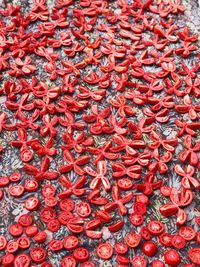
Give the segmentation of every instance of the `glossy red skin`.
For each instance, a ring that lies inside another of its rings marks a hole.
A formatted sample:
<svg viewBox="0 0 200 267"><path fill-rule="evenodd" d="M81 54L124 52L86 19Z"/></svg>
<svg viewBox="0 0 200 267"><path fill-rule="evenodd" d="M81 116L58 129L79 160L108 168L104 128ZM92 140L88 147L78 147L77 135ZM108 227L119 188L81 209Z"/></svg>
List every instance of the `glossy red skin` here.
<svg viewBox="0 0 200 267"><path fill-rule="evenodd" d="M18 236L22 235L23 231L23 229L21 225L19 224L14 224L9 227L9 232L12 236L16 237L20 237Z"/></svg>
<svg viewBox="0 0 200 267"><path fill-rule="evenodd" d="M121 254L126 254L127 250L128 252L128 247L125 243L121 242L119 242L115 244L114 248L116 252L116 253Z"/></svg>
<svg viewBox="0 0 200 267"><path fill-rule="evenodd" d="M136 248L139 244L141 240L140 234L139 236L137 233L135 233L131 232L127 234L125 238L125 242L128 246L132 248Z"/></svg>
<svg viewBox="0 0 200 267"><path fill-rule="evenodd" d="M98 257L104 260L107 260L111 258L113 254L113 250L112 246L108 243L100 243L97 248L96 252Z"/></svg>
<svg viewBox="0 0 200 267"><path fill-rule="evenodd" d="M150 257L154 256L157 252L158 250L157 246L154 242L148 241L149 242L145 242L142 246L142 252L146 255Z"/></svg>
<svg viewBox="0 0 200 267"><path fill-rule="evenodd" d="M159 235L164 232L164 225L159 221L150 221L150 223L148 225L148 229L151 234L156 236Z"/></svg>
<svg viewBox="0 0 200 267"><path fill-rule="evenodd" d="M68 256L64 257L61 261L61 267L68 267L68 266L72 267L76 267L76 260L71 256Z"/></svg>
<svg viewBox="0 0 200 267"><path fill-rule="evenodd" d="M89 261L83 263L79 266L82 267L96 267L96 266L93 262Z"/></svg>
<svg viewBox="0 0 200 267"><path fill-rule="evenodd" d="M7 244L7 240L5 236L1 235L0 238L0 251L5 249L5 248Z"/></svg>
<svg viewBox="0 0 200 267"><path fill-rule="evenodd" d="M63 245L66 250L72 250L76 248L78 246L79 242L78 238L76 236L68 235L70 236L66 236L63 240Z"/></svg>
<svg viewBox="0 0 200 267"><path fill-rule="evenodd" d="M30 214L24 214L20 216L18 220L18 223L24 227L30 226L33 222L33 220Z"/></svg>
<svg viewBox="0 0 200 267"><path fill-rule="evenodd" d="M23 267L29 267L30 265L31 260L29 256L25 254L20 254L16 256L14 262L14 267L19 267L23 262Z"/></svg>
<svg viewBox="0 0 200 267"><path fill-rule="evenodd" d="M15 257L14 255L9 253L10 254L5 254L2 258L2 265L5 267L9 267L13 266L14 261Z"/></svg>
<svg viewBox="0 0 200 267"><path fill-rule="evenodd" d="M181 260L180 254L177 251L173 250L169 250L165 252L164 255L164 259L165 261L168 265L174 267L172 266L176 266L180 264Z"/></svg>
<svg viewBox="0 0 200 267"><path fill-rule="evenodd" d="M28 226L25 230L25 234L30 237L34 237L38 232L38 227L35 225L30 225L32 226Z"/></svg>
<svg viewBox="0 0 200 267"><path fill-rule="evenodd" d="M41 243L45 242L45 241L47 237L47 233L43 231L40 231L39 233L38 231L34 237L34 239L37 243Z"/></svg>
<svg viewBox="0 0 200 267"><path fill-rule="evenodd" d="M179 228L178 233L181 237L183 237L186 241L190 241L194 239L196 235L196 233L192 227L188 226L183 226Z"/></svg>
<svg viewBox="0 0 200 267"><path fill-rule="evenodd" d="M11 241L7 244L6 248L8 253L13 253L17 251L19 247L18 242L14 240L15 241Z"/></svg>
<svg viewBox="0 0 200 267"><path fill-rule="evenodd" d="M30 239L29 238L25 236L20 236L22 237L18 238L17 242L18 242L20 250L21 249L28 249L30 246Z"/></svg>
<svg viewBox="0 0 200 267"><path fill-rule="evenodd" d="M86 248L80 247L78 248L76 248L73 252L73 257L74 257L76 261L80 262L84 262L88 260L89 258L89 252Z"/></svg>
<svg viewBox="0 0 200 267"><path fill-rule="evenodd" d="M33 262L37 263L41 263L45 260L46 256L46 252L44 248L40 247L33 247L35 248L31 249L30 254L30 256Z"/></svg>
<svg viewBox="0 0 200 267"><path fill-rule="evenodd" d="M188 256L191 262L197 265L198 267L200 264L200 248L198 247L194 248L193 248L188 251Z"/></svg>
<svg viewBox="0 0 200 267"><path fill-rule="evenodd" d="M132 260L132 267L146 267L147 266L147 262L146 258L145 258L142 256L137 255L139 256L134 256Z"/></svg>

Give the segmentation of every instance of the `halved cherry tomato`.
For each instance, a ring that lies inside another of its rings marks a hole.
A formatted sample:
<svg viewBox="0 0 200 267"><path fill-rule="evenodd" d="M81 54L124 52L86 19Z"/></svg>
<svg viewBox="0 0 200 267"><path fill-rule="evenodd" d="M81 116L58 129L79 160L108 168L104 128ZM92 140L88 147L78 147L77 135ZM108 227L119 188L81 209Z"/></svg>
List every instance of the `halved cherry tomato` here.
<svg viewBox="0 0 200 267"><path fill-rule="evenodd" d="M35 180L30 180L32 179L28 180L25 182L24 187L27 192L34 192L38 190L39 186L38 182Z"/></svg>
<svg viewBox="0 0 200 267"><path fill-rule="evenodd" d="M174 246L174 248L178 249L182 249L186 246L186 242L184 238L178 235L174 235L171 240L172 246Z"/></svg>
<svg viewBox="0 0 200 267"><path fill-rule="evenodd" d="M14 267L21 267L21 266L25 267L29 267L30 265L31 260L29 256L25 254L20 254L16 256L14 262Z"/></svg>
<svg viewBox="0 0 200 267"><path fill-rule="evenodd" d="M160 189L161 194L166 197L169 197L171 193L171 188L168 186L162 186Z"/></svg>
<svg viewBox="0 0 200 267"><path fill-rule="evenodd" d="M76 211L79 216L85 218L89 217L89 216L91 213L91 208L89 204L90 203L84 202L80 202L80 203L76 205Z"/></svg>
<svg viewBox="0 0 200 267"><path fill-rule="evenodd" d="M125 243L121 242L119 242L115 244L114 248L116 252L116 253L121 254L126 254L127 250L128 252L128 247Z"/></svg>
<svg viewBox="0 0 200 267"><path fill-rule="evenodd" d="M45 260L46 256L46 252L44 248L40 247L36 247L32 248L30 252L30 256L33 262L37 263L41 263Z"/></svg>
<svg viewBox="0 0 200 267"><path fill-rule="evenodd" d="M132 267L146 267L147 265L147 260L142 256L137 255L139 256L134 256L132 260Z"/></svg>
<svg viewBox="0 0 200 267"><path fill-rule="evenodd" d="M141 240L140 234L139 236L137 233L135 233L131 232L127 234L125 238L125 242L128 246L132 248L136 248L139 244Z"/></svg>
<svg viewBox="0 0 200 267"><path fill-rule="evenodd" d="M199 231L196 235L196 240L197 244L199 244L200 246L200 233Z"/></svg>
<svg viewBox="0 0 200 267"><path fill-rule="evenodd" d="M45 197L44 201L46 205L46 206L51 207L55 207L56 206L58 202L56 198L54 197Z"/></svg>
<svg viewBox="0 0 200 267"><path fill-rule="evenodd" d="M4 191L0 190L0 200L3 199L4 195Z"/></svg>
<svg viewBox="0 0 200 267"><path fill-rule="evenodd" d="M10 229L8 229L10 234L15 237L20 237L18 236L22 235L23 231L23 229L21 225L17 223L16 224L12 224L9 228Z"/></svg>
<svg viewBox="0 0 200 267"><path fill-rule="evenodd" d="M59 204L61 210L66 211L73 211L74 207L74 203L73 200L72 200L68 198L61 200Z"/></svg>
<svg viewBox="0 0 200 267"><path fill-rule="evenodd" d="M141 214L135 213L133 213L129 216L131 224L135 226L139 226L143 224L144 218Z"/></svg>
<svg viewBox="0 0 200 267"><path fill-rule="evenodd" d="M26 163L31 161L33 158L33 151L32 150L24 149L20 151L20 157L22 161Z"/></svg>
<svg viewBox="0 0 200 267"><path fill-rule="evenodd" d="M148 205L150 203L149 200L149 199L146 195L142 194L138 194L137 196L136 194L135 201L135 202L144 203L142 204Z"/></svg>
<svg viewBox="0 0 200 267"><path fill-rule="evenodd" d="M108 243L100 243L97 248L97 256L102 259L105 260L107 260L111 258L113 254L113 250L112 246Z"/></svg>
<svg viewBox="0 0 200 267"><path fill-rule="evenodd" d="M147 227L143 226L140 230L140 234L142 238L148 241L149 239L150 241L150 237L151 239L150 233Z"/></svg>
<svg viewBox="0 0 200 267"><path fill-rule="evenodd" d="M56 219L52 219L54 220L51 220L48 222L47 229L52 232L57 232L60 228L60 222Z"/></svg>
<svg viewBox="0 0 200 267"><path fill-rule="evenodd" d="M80 262L84 262L88 260L89 258L89 252L86 248L82 247L78 247L80 248L76 248L73 252L73 257L74 257L76 261Z"/></svg>
<svg viewBox="0 0 200 267"><path fill-rule="evenodd" d="M164 263L160 260L154 260L153 262L152 260L151 267L165 267Z"/></svg>
<svg viewBox="0 0 200 267"><path fill-rule="evenodd" d="M131 179L127 178L122 178L118 180L117 183L117 184L120 189L126 191L124 190L129 190L133 187L133 183Z"/></svg>
<svg viewBox="0 0 200 267"><path fill-rule="evenodd" d="M73 218L75 216L69 211L61 211L61 212L58 216L58 221L63 225L67 225L69 219Z"/></svg>
<svg viewBox="0 0 200 267"><path fill-rule="evenodd" d="M23 226L25 227L30 226L33 222L33 220L30 214L24 214L20 216L18 220L18 223Z"/></svg>
<svg viewBox="0 0 200 267"><path fill-rule="evenodd" d="M51 220L56 218L56 214L55 210L49 207L45 207L47 208L43 208L40 213L40 217L43 222L47 223Z"/></svg>
<svg viewBox="0 0 200 267"><path fill-rule="evenodd" d="M38 209L40 204L40 202L38 198L36 197L29 197L25 202L24 206L25 206L26 209L30 211L34 211Z"/></svg>
<svg viewBox="0 0 200 267"><path fill-rule="evenodd" d="M2 265L5 267L9 267L13 266L14 260L15 260L15 256L13 254L9 253L10 254L5 254L2 258Z"/></svg>
<svg viewBox="0 0 200 267"><path fill-rule="evenodd" d="M79 266L82 267L96 267L96 266L93 262L89 261L83 263Z"/></svg>
<svg viewBox="0 0 200 267"><path fill-rule="evenodd" d="M42 189L42 194L45 198L48 197L54 197L56 192L56 190L54 186L50 184L45 185Z"/></svg>
<svg viewBox="0 0 200 267"><path fill-rule="evenodd" d="M188 256L191 262L197 265L198 267L200 264L200 248L193 248L188 251Z"/></svg>
<svg viewBox="0 0 200 267"><path fill-rule="evenodd" d="M164 233L160 235L159 238L161 244L167 247L171 247L172 245L172 235L168 233Z"/></svg>
<svg viewBox="0 0 200 267"><path fill-rule="evenodd" d="M150 257L154 256L157 252L158 250L157 246L154 242L149 241L145 242L142 246L142 252L146 255Z"/></svg>
<svg viewBox="0 0 200 267"><path fill-rule="evenodd" d="M143 215L146 214L147 210L146 204L145 204L141 202L135 202L134 206L133 204L134 211L135 213Z"/></svg>
<svg viewBox="0 0 200 267"><path fill-rule="evenodd" d="M174 267L172 266L176 266L180 264L181 260L181 258L178 252L174 250L169 250L165 252L164 255L164 259L165 261L168 265Z"/></svg>
<svg viewBox="0 0 200 267"><path fill-rule="evenodd" d="M41 243L45 242L45 241L47 237L47 233L43 231L38 231L40 232L36 233L35 237L34 235L34 239L37 243Z"/></svg>
<svg viewBox="0 0 200 267"><path fill-rule="evenodd" d="M5 248L7 244L7 240L5 236L1 235L0 236L0 251L5 249Z"/></svg>
<svg viewBox="0 0 200 267"><path fill-rule="evenodd" d="M4 176L3 176L1 177L0 178L0 188L5 187L8 185L9 185L10 181L8 177Z"/></svg>
<svg viewBox="0 0 200 267"><path fill-rule="evenodd" d="M9 176L9 180L12 182L16 182L20 181L21 177L21 174L19 172L15 172Z"/></svg>
<svg viewBox="0 0 200 267"><path fill-rule="evenodd" d="M10 240L6 247L8 253L13 253L17 251L19 247L18 242L14 240L11 241Z"/></svg>
<svg viewBox="0 0 200 267"><path fill-rule="evenodd" d="M129 264L130 261L129 258L125 257L127 256L122 255L118 255L117 257L117 261L121 264Z"/></svg>
<svg viewBox="0 0 200 267"><path fill-rule="evenodd" d="M10 195L14 197L21 197L24 193L25 190L23 186L19 185L15 185L11 187L10 186L9 191Z"/></svg>
<svg viewBox="0 0 200 267"><path fill-rule="evenodd" d="M115 223L109 226L108 227L109 231L112 232L116 232L120 230L121 230L124 225L124 221L122 220L120 220Z"/></svg>
<svg viewBox="0 0 200 267"><path fill-rule="evenodd" d="M178 234L182 237L187 241L190 241L194 239L196 235L196 233L192 227L188 226L181 226L178 231Z"/></svg>
<svg viewBox="0 0 200 267"><path fill-rule="evenodd" d="M148 225L148 229L151 234L156 236L159 235L164 232L164 226L162 222L154 220L155 221L150 221Z"/></svg>
<svg viewBox="0 0 200 267"><path fill-rule="evenodd" d="M52 239L54 240L51 240L48 244L49 249L54 252L55 251L59 251L63 249L63 242L60 240Z"/></svg>
<svg viewBox="0 0 200 267"><path fill-rule="evenodd" d="M38 227L35 225L29 225L31 226L27 226L25 230L26 235L30 237L34 237L38 232Z"/></svg>
<svg viewBox="0 0 200 267"><path fill-rule="evenodd" d="M40 267L53 267L53 265L48 262L43 262Z"/></svg>
<svg viewBox="0 0 200 267"><path fill-rule="evenodd" d="M28 249L30 246L30 239L29 238L25 236L21 236L17 241L20 249Z"/></svg>
<svg viewBox="0 0 200 267"><path fill-rule="evenodd" d="M64 257L61 261L61 267L76 267L76 260L71 256L68 256Z"/></svg>
<svg viewBox="0 0 200 267"><path fill-rule="evenodd" d="M63 241L63 245L66 250L73 250L78 246L79 242L78 238L76 236L70 235L66 237L65 237Z"/></svg>

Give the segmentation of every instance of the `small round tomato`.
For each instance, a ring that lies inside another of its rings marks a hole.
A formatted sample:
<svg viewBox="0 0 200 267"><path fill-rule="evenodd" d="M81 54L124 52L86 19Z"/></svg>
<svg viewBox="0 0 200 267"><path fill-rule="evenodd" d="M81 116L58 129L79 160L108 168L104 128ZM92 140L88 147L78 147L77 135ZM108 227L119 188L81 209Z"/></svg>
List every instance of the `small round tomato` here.
<svg viewBox="0 0 200 267"><path fill-rule="evenodd" d="M9 267L13 266L14 261L15 257L13 254L9 253L10 254L5 254L2 258L2 265L5 267Z"/></svg>
<svg viewBox="0 0 200 267"><path fill-rule="evenodd" d="M34 211L38 209L40 204L40 202L38 198L36 197L29 197L25 202L24 206L25 206L26 209L30 211Z"/></svg>
<svg viewBox="0 0 200 267"><path fill-rule="evenodd" d="M66 250L73 250L78 246L79 242L78 238L76 236L70 235L66 237L65 237L63 241L63 245Z"/></svg>
<svg viewBox="0 0 200 267"><path fill-rule="evenodd" d="M67 198L62 200L61 200L59 204L60 209L64 211L71 211L69 212L73 211L74 207L74 201L69 198Z"/></svg>
<svg viewBox="0 0 200 267"><path fill-rule="evenodd" d="M53 265L48 262L43 262L40 267L53 267Z"/></svg>
<svg viewBox="0 0 200 267"><path fill-rule="evenodd" d="M34 192L38 190L39 186L38 182L36 180L30 179L31 180L27 180L24 185L24 187L27 192Z"/></svg>
<svg viewBox="0 0 200 267"><path fill-rule="evenodd" d="M16 182L20 181L21 177L21 174L19 172L15 172L9 176L9 180L12 182Z"/></svg>
<svg viewBox="0 0 200 267"><path fill-rule="evenodd" d="M8 185L9 185L10 181L8 177L4 176L3 176L1 177L0 178L0 188L5 187Z"/></svg>
<svg viewBox="0 0 200 267"><path fill-rule="evenodd" d="M127 250L128 252L128 247L125 243L121 242L119 242L115 244L114 248L117 254L126 254Z"/></svg>
<svg viewBox="0 0 200 267"><path fill-rule="evenodd" d="M16 237L20 237L18 236L22 235L23 231L23 229L21 225L17 223L16 224L12 224L9 228L9 232L12 236Z"/></svg>
<svg viewBox="0 0 200 267"><path fill-rule="evenodd" d="M46 206L51 207L55 207L56 206L58 202L56 198L54 197L46 197L44 200L44 201L46 205Z"/></svg>
<svg viewBox="0 0 200 267"><path fill-rule="evenodd" d="M140 234L142 238L148 241L149 239L150 241L150 237L151 239L150 233L147 227L143 226L140 230Z"/></svg>
<svg viewBox="0 0 200 267"><path fill-rule="evenodd" d="M18 223L24 227L30 226L33 222L33 220L30 214L24 214L20 216L18 220Z"/></svg>
<svg viewBox="0 0 200 267"><path fill-rule="evenodd" d="M146 255L150 257L154 256L157 252L158 251L157 246L154 242L148 241L149 242L145 242L142 246L142 252Z"/></svg>
<svg viewBox="0 0 200 267"><path fill-rule="evenodd" d="M129 246L127 247L136 248L138 246L141 240L140 234L139 236L137 233L135 233L131 232L127 234L125 238L125 243Z"/></svg>
<svg viewBox="0 0 200 267"><path fill-rule="evenodd" d="M159 221L153 220L155 221L150 221L148 225L148 229L151 234L155 236L159 235L164 232L164 227L163 223L162 223Z"/></svg>
<svg viewBox="0 0 200 267"><path fill-rule="evenodd" d="M33 159L33 151L26 149L24 149L20 151L20 157L23 163L24 162L26 163L29 162Z"/></svg>
<svg viewBox="0 0 200 267"><path fill-rule="evenodd" d="M82 267L96 267L96 266L93 262L89 261L83 263L79 266Z"/></svg>
<svg viewBox="0 0 200 267"><path fill-rule="evenodd" d="M49 197L54 197L56 192L56 190L54 186L50 184L45 185L42 189L42 193L43 197L46 197L44 198Z"/></svg>
<svg viewBox="0 0 200 267"><path fill-rule="evenodd" d="M194 239L196 235L196 233L192 227L188 226L181 226L178 231L178 234L182 237L187 241L190 241Z"/></svg>
<svg viewBox="0 0 200 267"><path fill-rule="evenodd" d="M125 190L123 191L129 190L133 187L133 183L131 179L127 178L122 178L118 180L117 183L118 187L122 190Z"/></svg>
<svg viewBox="0 0 200 267"><path fill-rule="evenodd" d="M58 216L58 220L61 224L66 226L68 222L68 220L74 217L74 215L69 211L62 211Z"/></svg>
<svg viewBox="0 0 200 267"><path fill-rule="evenodd" d="M8 253L13 253L17 251L19 247L18 242L14 240L11 241L10 240L6 247Z"/></svg>
<svg viewBox="0 0 200 267"><path fill-rule="evenodd" d="M47 226L47 229L52 232L57 232L60 228L60 222L56 219L52 219L54 220L50 220Z"/></svg>
<svg viewBox="0 0 200 267"><path fill-rule="evenodd" d="M30 252L30 256L33 262L37 263L41 263L45 260L46 256L46 252L44 248L40 247L36 247L32 248Z"/></svg>
<svg viewBox="0 0 200 267"><path fill-rule="evenodd" d="M196 240L198 245L199 244L200 246L200 233L199 231L196 235Z"/></svg>
<svg viewBox="0 0 200 267"><path fill-rule="evenodd" d="M0 236L0 251L5 249L5 248L7 244L7 240L5 236L1 235Z"/></svg>
<svg viewBox="0 0 200 267"><path fill-rule="evenodd" d="M199 226L200 226L200 216L197 216L195 219L196 224Z"/></svg>
<svg viewBox="0 0 200 267"><path fill-rule="evenodd" d="M28 249L30 246L30 239L28 237L24 236L23 236L21 237L17 240L20 250L21 249Z"/></svg>
<svg viewBox="0 0 200 267"><path fill-rule="evenodd" d="M56 211L53 209L49 207L46 207L42 209L40 213L40 217L43 222L47 223L51 220L56 218Z"/></svg>
<svg viewBox="0 0 200 267"><path fill-rule="evenodd" d="M167 247L171 247L172 245L172 235L168 233L164 233L160 235L159 239L161 244Z"/></svg>
<svg viewBox="0 0 200 267"><path fill-rule="evenodd" d="M79 216L85 218L89 217L89 216L91 213L91 208L89 204L90 203L84 202L80 202L80 203L76 205L76 211Z"/></svg>
<svg viewBox="0 0 200 267"><path fill-rule="evenodd" d="M171 193L171 188L168 186L162 186L160 189L161 194L166 197L169 197Z"/></svg>
<svg viewBox="0 0 200 267"><path fill-rule="evenodd" d="M139 226L143 224L144 219L143 215L137 213L133 213L129 216L131 224L135 226Z"/></svg>
<svg viewBox="0 0 200 267"><path fill-rule="evenodd" d="M63 242L60 240L56 240L54 239L48 243L48 246L51 251L56 252L54 251L59 251L63 249Z"/></svg>
<svg viewBox="0 0 200 267"><path fill-rule="evenodd" d="M26 235L30 237L34 237L38 232L38 227L35 225L31 225L27 227L26 226L25 233Z"/></svg>
<svg viewBox="0 0 200 267"><path fill-rule="evenodd" d="M21 197L24 193L25 190L23 186L19 185L17 185L10 187L9 190L10 195L14 197Z"/></svg>
<svg viewBox="0 0 200 267"><path fill-rule="evenodd" d="M21 267L21 266L25 267L29 267L30 265L31 260L29 256L25 254L20 254L16 256L14 262L14 267Z"/></svg>
<svg viewBox="0 0 200 267"><path fill-rule="evenodd" d="M0 190L0 200L3 199L4 195L4 191Z"/></svg>
<svg viewBox="0 0 200 267"><path fill-rule="evenodd" d="M191 262L197 265L198 267L200 264L200 248L193 248L188 251L188 256Z"/></svg>
<svg viewBox="0 0 200 267"><path fill-rule="evenodd" d="M147 265L147 260L142 256L137 255L139 256L134 256L132 260L132 267L146 267Z"/></svg>
<svg viewBox="0 0 200 267"><path fill-rule="evenodd" d="M174 235L171 240L172 246L174 246L174 248L178 249L182 249L186 246L186 242L184 238L178 235Z"/></svg>
<svg viewBox="0 0 200 267"><path fill-rule="evenodd" d="M76 261L80 262L84 262L88 260L89 258L89 252L86 248L82 247L78 247L80 248L76 248L73 252L73 257L74 257Z"/></svg>
<svg viewBox="0 0 200 267"><path fill-rule="evenodd" d="M151 267L165 267L164 263L160 260L154 260L153 262L152 260Z"/></svg>
<svg viewBox="0 0 200 267"><path fill-rule="evenodd" d="M146 214L147 210L146 204L145 204L141 202L136 202L133 207L135 213L139 214L144 215Z"/></svg>
<svg viewBox="0 0 200 267"><path fill-rule="evenodd" d="M68 266L72 267L76 267L76 260L71 256L65 256L61 261L61 267L70 267Z"/></svg>
<svg viewBox="0 0 200 267"><path fill-rule="evenodd" d="M45 242L45 241L47 237L47 236L46 232L42 231L38 232L34 237L34 239L37 243L41 243Z"/></svg>
<svg viewBox="0 0 200 267"><path fill-rule="evenodd" d="M130 261L129 258L125 257L127 256L122 255L118 255L117 257L117 261L121 264L129 264Z"/></svg>
<svg viewBox="0 0 200 267"><path fill-rule="evenodd" d="M164 259L166 263L170 266L176 266L180 264L181 260L180 256L178 252L174 250L169 250L165 252L164 255Z"/></svg>
<svg viewBox="0 0 200 267"><path fill-rule="evenodd" d="M111 258L113 254L113 247L108 243L100 243L97 248L97 256L102 259L105 260L107 260Z"/></svg>

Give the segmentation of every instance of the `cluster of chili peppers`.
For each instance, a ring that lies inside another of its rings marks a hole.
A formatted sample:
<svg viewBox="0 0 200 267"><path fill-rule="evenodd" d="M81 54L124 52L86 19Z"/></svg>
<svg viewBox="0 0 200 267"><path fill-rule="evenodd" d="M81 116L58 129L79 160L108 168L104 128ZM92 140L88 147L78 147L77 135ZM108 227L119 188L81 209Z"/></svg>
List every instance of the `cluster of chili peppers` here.
<svg viewBox="0 0 200 267"><path fill-rule="evenodd" d="M123 0L110 1L106 0L56 0L51 10L47 7L46 0L34 0L31 10L24 13L21 7L8 4L6 8L0 9L0 63L1 79L0 98L4 100L0 114L0 134L5 137L8 130L14 134L10 144L18 152L24 168L0 177L0 198L2 202L5 192L11 198L20 198L23 203L25 211L8 228L5 235L0 235L1 266L27 267L40 266L83 267L106 266L98 263L112 259L112 266L154 267L173 266L191 267L200 266L200 232L196 232L187 222L187 208L199 193L200 185L199 175L200 167L199 157L200 145L199 137L200 123L200 79L198 75L200 67L197 40L199 35L193 35L187 26L180 28L176 24L176 15L185 11L180 0L137 0L133 1ZM166 200L159 208L160 221L153 214L146 220L148 212L159 194ZM122 231L127 228L126 236L114 244L103 238L105 230L113 234ZM167 216L177 224L177 232L172 234L162 221ZM170 175L179 177L179 188L170 186L168 180ZM52 253L62 253L62 258L56 265L50 262ZM186 59L191 55L196 57L192 66L187 64ZM53 235L63 228L65 235L56 238ZM180 251L187 253L187 262L181 260ZM2 161L6 152L6 147L0 146ZM88 244L92 244L94 258L88 248ZM196 226L200 226L200 217L196 216ZM93 243L81 243L85 237ZM176 131L175 137L171 137L170 130ZM62 162L57 161L58 154L63 158ZM168 134L164 133L163 129L168 129ZM164 248L161 253L160 243ZM49 239L50 232L54 237Z"/></svg>

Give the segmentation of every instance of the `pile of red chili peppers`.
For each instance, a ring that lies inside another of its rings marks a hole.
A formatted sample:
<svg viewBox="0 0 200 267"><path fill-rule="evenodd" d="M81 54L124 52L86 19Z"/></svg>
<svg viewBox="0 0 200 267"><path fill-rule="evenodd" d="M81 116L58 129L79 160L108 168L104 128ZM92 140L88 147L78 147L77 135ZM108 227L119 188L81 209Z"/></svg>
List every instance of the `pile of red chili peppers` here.
<svg viewBox="0 0 200 267"><path fill-rule="evenodd" d="M0 97L1 101L0 122L0 135L6 137L8 133L12 138L9 144L18 155L23 167L15 172L0 175L0 202L4 201L6 194L10 199L18 198L25 210L7 228L0 238L1 267L32 267L36 266L47 267L98 267L105 266L124 267L128 266L139 267L151 266L155 267L172 266L189 267L200 266L200 232L196 231L200 223L200 216L195 217L195 228L188 223L188 214L187 209L199 195L200 184L199 175L200 165L198 153L200 149L199 133L200 127L200 92L198 36L193 34L187 26L180 27L176 26L177 16L185 11L180 0L78 0L56 0L50 9L45 0L34 0L29 11L24 13L21 7L10 4L0 10L0 62L1 80ZM157 214L151 213L150 217L145 217L160 195L163 201L157 208ZM165 222L172 220L177 226L177 232L170 233ZM0 145L1 164L6 154L6 146ZM178 187L171 186L169 182L172 176L179 180ZM63 255L57 262L51 260L56 255ZM121 238L114 243L112 239L120 233ZM181 258L182 250L187 255L186 260ZM193 57L192 65L186 60Z"/></svg>

